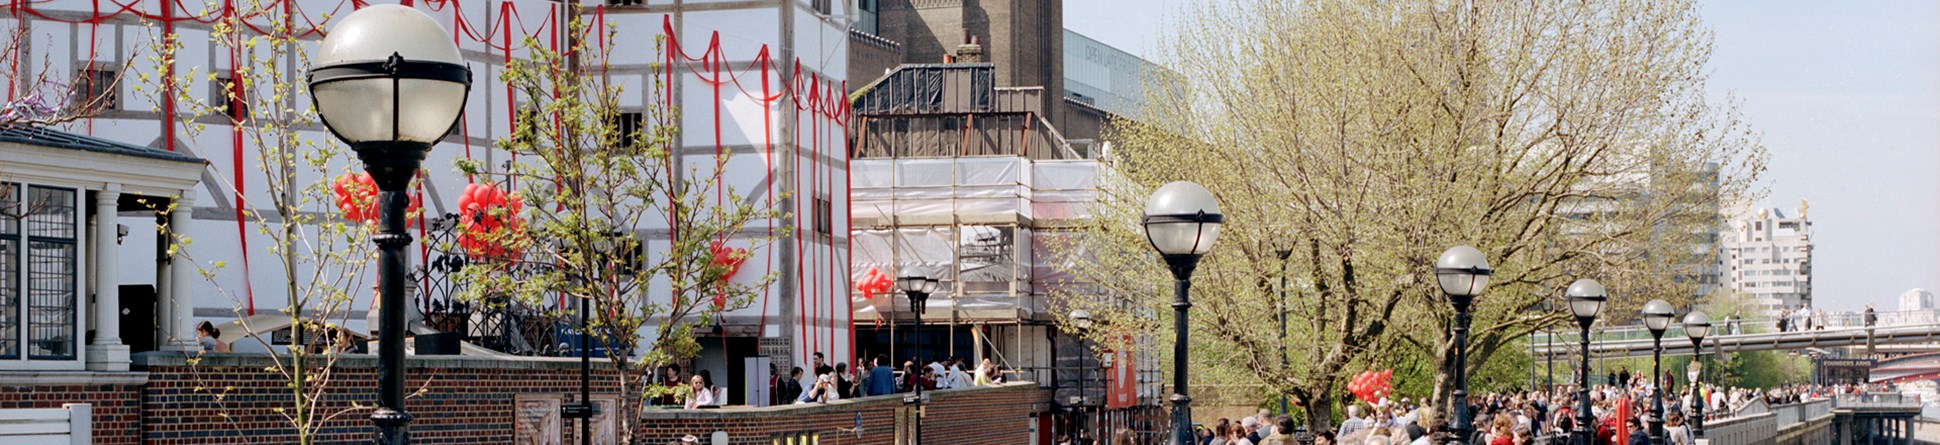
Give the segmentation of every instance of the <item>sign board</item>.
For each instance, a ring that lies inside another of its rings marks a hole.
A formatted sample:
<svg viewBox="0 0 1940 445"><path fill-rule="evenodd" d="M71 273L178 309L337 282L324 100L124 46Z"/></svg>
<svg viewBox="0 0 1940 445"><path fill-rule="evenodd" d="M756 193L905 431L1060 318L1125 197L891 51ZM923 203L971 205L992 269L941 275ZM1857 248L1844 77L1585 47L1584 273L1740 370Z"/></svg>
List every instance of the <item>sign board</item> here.
<svg viewBox="0 0 1940 445"><path fill-rule="evenodd" d="M515 396L513 443L520 445L561 445L561 398L557 395L522 395Z"/></svg>
<svg viewBox="0 0 1940 445"><path fill-rule="evenodd" d="M1110 359L1115 365L1109 368L1108 375L1108 386L1106 406L1111 409L1127 408L1134 406L1138 403L1138 367L1132 364L1136 363L1132 350L1136 350L1136 340L1127 335L1122 342L1127 347L1116 348L1110 354Z"/></svg>

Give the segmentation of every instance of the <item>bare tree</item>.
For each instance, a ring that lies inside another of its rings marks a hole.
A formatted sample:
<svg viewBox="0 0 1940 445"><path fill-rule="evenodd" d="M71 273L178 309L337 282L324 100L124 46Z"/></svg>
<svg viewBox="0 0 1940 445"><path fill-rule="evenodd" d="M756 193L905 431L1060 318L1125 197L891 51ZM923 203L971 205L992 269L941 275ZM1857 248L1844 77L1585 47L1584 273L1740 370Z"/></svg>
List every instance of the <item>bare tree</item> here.
<svg viewBox="0 0 1940 445"><path fill-rule="evenodd" d="M1076 263L1076 275L1096 288L1063 299L1132 330L1157 330L1170 301L1163 271L1135 224L1145 196L1156 185L1175 180L1198 181L1219 196L1227 223L1217 246L1196 273L1193 337L1196 368L1263 385L1266 394L1287 394L1309 411L1309 427L1329 426L1345 379L1358 371L1416 357L1431 357L1431 375L1402 375L1398 380L1431 380L1434 401L1447 403L1454 356L1450 327L1454 312L1432 275L1436 256L1453 245L1471 245L1485 252L1496 270L1489 290L1476 301L1468 355L1470 371L1480 370L1517 338L1565 319L1548 304L1574 278L1602 279L1617 303L1605 312L1620 319L1650 297L1689 302L1711 253L1706 251L1719 203L1749 196L1766 154L1732 107L1709 100L1703 87L1711 40L1691 2L1363 1L1231 1L1194 7L1167 48L1191 84L1185 91L1152 88L1138 119L1114 121L1119 144L1109 161L1120 178L1108 183L1087 235L1062 248L1096 260Z"/></svg>

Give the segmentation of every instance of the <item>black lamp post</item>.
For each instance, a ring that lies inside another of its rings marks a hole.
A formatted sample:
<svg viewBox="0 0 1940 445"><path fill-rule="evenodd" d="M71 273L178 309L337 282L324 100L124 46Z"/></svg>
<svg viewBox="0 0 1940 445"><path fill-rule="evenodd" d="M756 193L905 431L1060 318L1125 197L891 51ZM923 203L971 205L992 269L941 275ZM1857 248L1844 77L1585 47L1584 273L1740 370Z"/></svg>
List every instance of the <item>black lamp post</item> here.
<svg viewBox="0 0 1940 445"><path fill-rule="evenodd" d="M1083 414L1084 402L1087 398L1089 386L1082 377L1086 371L1083 367L1083 358L1091 354L1084 347L1084 340L1081 335L1078 339L1080 354L1080 375L1079 402L1072 404L1078 407L1080 419L1087 419ZM1073 328L1080 333L1089 333L1094 324L1088 311L1082 309L1072 310L1069 315ZM1101 430L1093 433L1092 438L1103 439L1105 432ZM1101 378L1103 373L1101 362L1100 369Z"/></svg>
<svg viewBox="0 0 1940 445"><path fill-rule="evenodd" d="M1455 359L1453 380L1454 386L1451 399L1453 423L1449 430L1454 437L1446 443L1458 445L1466 444L1473 432L1473 427L1468 400L1466 373L1466 342L1470 325L1470 310L1473 299L1487 287L1492 270L1482 252L1470 246L1457 246L1446 251L1438 258L1435 271L1438 283L1456 310L1453 330Z"/></svg>
<svg viewBox="0 0 1940 445"><path fill-rule="evenodd" d="M1294 252L1290 249L1276 251L1282 266L1279 289L1278 314L1279 328L1278 339L1282 345L1286 345L1288 306L1287 302L1288 294L1288 279L1290 264L1289 258ZM1283 391L1280 395L1279 406L1279 414L1283 416L1290 416L1289 394ZM1291 370L1288 348L1281 346L1280 351L1282 370Z"/></svg>
<svg viewBox="0 0 1940 445"><path fill-rule="evenodd" d="M1593 425L1595 421L1590 400L1590 367L1589 363L1590 349L1589 331L1607 298L1605 288L1594 279L1578 279L1566 289L1566 301L1581 330L1580 344L1582 348L1581 365L1579 369L1578 390L1579 401L1576 424L1572 433L1574 443L1581 445L1592 445L1594 438Z"/></svg>
<svg viewBox="0 0 1940 445"><path fill-rule="evenodd" d="M1191 429L1191 399L1188 394L1188 310L1191 306L1189 295L1191 276L1202 256L1209 252L1217 237L1224 221L1215 196L1202 186L1191 182L1179 181L1163 185L1148 198L1142 220L1149 243L1163 256L1175 279L1175 299L1173 305L1175 312L1174 377L1172 403L1173 441L1174 445L1187 445L1195 443Z"/></svg>
<svg viewBox="0 0 1940 445"><path fill-rule="evenodd" d="M915 316L915 345L912 352L918 366L914 371L917 375L908 376L914 383L914 395L905 399L905 403L918 405L919 413L915 422L914 431L915 435L914 443L922 444L922 416L921 411L923 383L920 373L927 367L923 366L921 354L922 348L921 325L922 317L926 310L926 302L929 296L940 288L940 281L926 276L912 275L897 277L896 284L909 300L911 309Z"/></svg>
<svg viewBox="0 0 1940 445"><path fill-rule="evenodd" d="M1704 339L1708 334L1712 325L1710 317L1703 312L1694 309L1684 317L1683 324L1686 334L1693 344L1693 364L1698 363L1702 355L1702 344ZM1703 437L1704 408L1706 403L1700 390L1699 379L1700 374L1694 371L1691 375L1690 385L1691 389L1693 414L1690 421L1693 437ZM1702 369L1700 364L1697 369Z"/></svg>
<svg viewBox="0 0 1940 445"><path fill-rule="evenodd" d="M379 320L379 404L370 417L377 428L376 444L409 444L408 427L411 417L404 409L404 287L407 260L402 251L413 241L405 228L406 190L429 150L453 128L464 109L471 81L471 71L461 63L459 51L444 28L429 16L407 6L377 5L345 15L321 43L314 67L309 71L309 90L320 117L333 134L351 146L379 188L379 232L372 241L380 248L378 275L380 315Z"/></svg>
<svg viewBox="0 0 1940 445"><path fill-rule="evenodd" d="M1654 299L1645 304L1641 312L1646 326L1653 336L1653 384L1652 389L1653 397L1650 415L1650 430L1651 444L1664 444L1663 415L1663 386L1661 366L1661 338L1668 328L1675 315L1675 307L1660 299Z"/></svg>

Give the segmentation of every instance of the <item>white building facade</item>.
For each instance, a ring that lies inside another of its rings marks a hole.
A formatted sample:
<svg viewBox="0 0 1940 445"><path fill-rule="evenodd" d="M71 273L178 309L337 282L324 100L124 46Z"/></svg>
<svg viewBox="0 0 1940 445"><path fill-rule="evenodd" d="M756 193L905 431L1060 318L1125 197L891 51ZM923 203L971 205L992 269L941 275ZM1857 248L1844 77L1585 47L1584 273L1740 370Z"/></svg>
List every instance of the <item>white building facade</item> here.
<svg viewBox="0 0 1940 445"><path fill-rule="evenodd" d="M1722 268L1726 288L1752 297L1751 305L1767 316L1777 316L1789 311L1812 307L1812 230L1806 206L1802 203L1795 216L1788 216L1778 208L1763 208L1732 220L1723 238Z"/></svg>
<svg viewBox="0 0 1940 445"><path fill-rule="evenodd" d="M726 380L743 372L743 357L760 355L802 367L818 351L837 363L854 357L848 249L847 56L848 1L790 0L759 2L609 0L583 3L582 20L613 32L608 80L625 86L622 113L664 107L677 113L668 124L682 129L676 143L685 160L698 166L720 152L731 153L724 181L740 195L721 198L783 208L791 217L760 223L746 231L784 230L780 241L753 250L736 279L752 280L773 273L780 278L749 307L721 314L721 330L696 329L711 337L695 364ZM221 116L188 116L175 98L222 98L225 79L242 69L272 70L301 85L307 66L294 55L273 66L244 67L234 51L210 42L213 24L238 14L261 33L284 24L299 31L328 30L330 20L373 2L357 0L270 0L258 8L282 14L237 13L239 1L117 2L102 0L10 2L2 28L26 36L10 75L15 88L39 76L62 82L109 79L126 65L125 80L108 92L116 97L98 116L63 126L60 131L207 160L198 183L173 190L132 183L115 186L96 177L89 183L58 184L72 207L89 209L96 190L154 195L153 203L178 203L176 230L193 241L170 259L154 212L134 211L124 202L117 221L132 228L115 255L82 254L114 263L76 265L77 272L110 267L118 273L68 273L66 290L75 302L93 301L102 288L145 287L146 296L119 302L156 308L145 330L118 335L150 337L142 345L187 347L197 322L223 323L251 313L273 313L284 308L284 274L266 247L271 241L240 216L239 205L267 214L269 176L258 170L260 150ZM526 38L557 49L570 38L563 30L567 6L538 0L401 1L434 17L450 31L474 77L463 119L424 163L428 175L420 191L426 216L457 213L456 202L469 181L452 166L463 158L498 166L515 159L491 144L509 134L521 99L501 82L508 60L527 57ZM302 91L273 97L266 85L247 91L249 108L311 107ZM67 341L95 336L92 304L70 304L59 310L71 321ZM667 228L648 219L634 230L646 240L649 259L668 244ZM352 292L347 329L364 332L370 292ZM213 78L162 91L145 77L193 72ZM226 263L207 278L167 270L171 262ZM172 61L156 59L151 44L165 34L175 36L183 46ZM355 165L332 165L331 172L299 172L297 186L320 183ZM0 312L21 314L30 299L0 298ZM26 176L14 162L0 162L0 178ZM307 129L307 138L338 145L321 126ZM99 238L85 226L117 227L90 219L71 231ZM300 51L313 51L321 32L308 32ZM88 355L84 348L57 355L73 363ZM334 206L319 202L313 211L335 216ZM421 241L416 261L436 255ZM39 191L40 182L0 179ZM115 283L87 283L90 277L117 277ZM10 103L29 93L6 88ZM356 288L368 290L375 279L364 275ZM21 283L39 279L23 272Z"/></svg>

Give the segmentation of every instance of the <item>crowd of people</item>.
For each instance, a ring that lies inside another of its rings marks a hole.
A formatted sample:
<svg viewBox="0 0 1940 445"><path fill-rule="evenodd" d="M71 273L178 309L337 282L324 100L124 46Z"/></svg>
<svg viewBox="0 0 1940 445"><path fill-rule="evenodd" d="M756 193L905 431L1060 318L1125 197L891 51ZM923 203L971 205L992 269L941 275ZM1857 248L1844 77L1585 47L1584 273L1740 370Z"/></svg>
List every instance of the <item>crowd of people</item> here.
<svg viewBox="0 0 1940 445"><path fill-rule="evenodd" d="M1630 375L1626 372L1611 380L1623 384L1594 386L1589 392L1596 445L1695 445L1691 419L1698 404L1703 404L1705 419L1727 418L1756 400L1771 405L1792 404L1844 394L1891 390L1877 385L1791 386L1767 389L1728 388L1704 385L1697 395L1667 387L1664 400L1664 439L1654 444L1649 436L1650 406L1655 388L1647 374ZM1468 443L1491 445L1565 444L1576 424L1581 401L1574 387L1559 387L1553 392L1541 391L1480 395L1470 398L1473 432ZM1433 437L1445 433L1451 418L1436 409L1405 398L1347 406L1347 418L1335 428L1313 433L1314 445L1424 445L1440 442ZM1234 422L1223 418L1200 430L1201 445L1289 445L1294 443L1287 432L1297 425L1287 416L1273 417L1264 410L1257 415Z"/></svg>
<svg viewBox="0 0 1940 445"><path fill-rule="evenodd" d="M915 392L919 384L923 390L964 388L1005 383L1004 369L987 358L972 368L963 357L940 357L919 365L915 360L904 361L899 368L892 368L888 357L880 354L857 363L853 368L847 363L828 363L824 354L814 353L808 367L790 367L785 377L779 367L771 363L767 405L822 403L841 399ZM710 371L704 370L685 375L678 364L661 368L657 384L670 388L651 400L652 405L679 405L687 409L720 406L727 401L726 388L716 385Z"/></svg>

